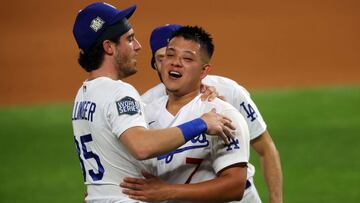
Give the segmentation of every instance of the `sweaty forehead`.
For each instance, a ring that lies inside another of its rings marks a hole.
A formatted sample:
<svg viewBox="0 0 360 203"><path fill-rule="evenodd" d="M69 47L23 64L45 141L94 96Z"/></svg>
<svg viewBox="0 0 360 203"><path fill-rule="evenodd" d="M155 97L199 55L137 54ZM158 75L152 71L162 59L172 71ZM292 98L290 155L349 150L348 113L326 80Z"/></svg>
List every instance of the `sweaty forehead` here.
<svg viewBox="0 0 360 203"><path fill-rule="evenodd" d="M175 38L171 39L168 45L168 50L171 50L179 52L188 52L194 54L199 53L200 51L200 44L199 44L196 42L191 40L187 40L182 37L173 37Z"/></svg>

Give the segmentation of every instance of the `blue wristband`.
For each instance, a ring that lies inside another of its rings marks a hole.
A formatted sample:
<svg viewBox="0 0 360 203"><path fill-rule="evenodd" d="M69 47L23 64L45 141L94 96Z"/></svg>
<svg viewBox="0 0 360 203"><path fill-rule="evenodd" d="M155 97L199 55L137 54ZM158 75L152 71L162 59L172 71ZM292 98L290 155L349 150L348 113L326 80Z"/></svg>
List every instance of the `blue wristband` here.
<svg viewBox="0 0 360 203"><path fill-rule="evenodd" d="M181 130L184 137L185 141L186 142L203 133L207 130L207 125L203 119L199 118L193 120L182 124L177 126Z"/></svg>

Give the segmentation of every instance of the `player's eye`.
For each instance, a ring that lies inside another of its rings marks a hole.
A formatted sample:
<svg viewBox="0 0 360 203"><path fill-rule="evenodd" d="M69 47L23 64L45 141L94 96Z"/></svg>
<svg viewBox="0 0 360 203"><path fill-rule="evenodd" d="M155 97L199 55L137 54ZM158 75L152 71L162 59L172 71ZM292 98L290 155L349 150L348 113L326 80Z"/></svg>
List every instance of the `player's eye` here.
<svg viewBox="0 0 360 203"><path fill-rule="evenodd" d="M166 56L169 57L173 57L175 55L172 53L167 53Z"/></svg>
<svg viewBox="0 0 360 203"><path fill-rule="evenodd" d="M164 57L165 56L159 56L157 58L156 56L156 60L159 62L162 62Z"/></svg>
<svg viewBox="0 0 360 203"><path fill-rule="evenodd" d="M189 62L193 61L193 59L188 57L184 57L183 60L187 62Z"/></svg>
<svg viewBox="0 0 360 203"><path fill-rule="evenodd" d="M130 35L128 38L129 43L130 42L134 41L135 37L134 35Z"/></svg>

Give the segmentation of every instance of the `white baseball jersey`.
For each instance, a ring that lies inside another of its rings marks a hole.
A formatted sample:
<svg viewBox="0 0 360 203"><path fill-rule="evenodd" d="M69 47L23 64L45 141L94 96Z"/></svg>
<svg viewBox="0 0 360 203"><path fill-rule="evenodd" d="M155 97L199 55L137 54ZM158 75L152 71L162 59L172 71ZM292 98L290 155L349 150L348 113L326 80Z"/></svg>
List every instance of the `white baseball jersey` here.
<svg viewBox="0 0 360 203"><path fill-rule="evenodd" d="M219 137L210 136L205 134L201 134L177 149L167 154L158 157L154 159L154 164L157 169L157 175L164 180L168 182L181 184L202 182L208 180L216 178L216 174L221 170L236 163L248 162L249 158L249 131L245 120L241 114L231 105L219 99L215 99L213 102L201 101L200 95L181 108L175 116L169 113L166 108L168 97L164 96L145 106L146 119L150 128L166 128L176 126L185 122L199 117L203 114L209 112L212 108L216 109L218 113L225 115L231 119L236 128L235 137L227 147Z"/></svg>
<svg viewBox="0 0 360 203"><path fill-rule="evenodd" d="M84 181L87 186L88 195L86 199L87 202L139 202L130 199L122 193L119 184L125 176L137 177L141 177L141 171L146 169L143 163L133 158L124 145L120 142L119 137L126 129L136 126L147 127L140 102L140 96L134 87L127 83L117 80L116 81L106 77L100 77L90 81L85 81L78 91L74 104L72 116L72 122L76 146L84 176Z"/></svg>
<svg viewBox="0 0 360 203"><path fill-rule="evenodd" d="M219 94L220 95L225 97L227 102L239 110L244 117L249 127L250 139L252 140L262 134L266 129L266 125L257 107L251 98L249 92L245 88L241 86L236 82L228 78L212 75L208 75L201 81L207 85L214 86ZM151 103L155 99L160 97L166 95L165 86L161 83L142 94L141 98L142 102L146 103Z"/></svg>
<svg viewBox="0 0 360 203"><path fill-rule="evenodd" d="M254 139L261 135L265 131L267 126L262 117L257 107L251 98L249 92L245 88L241 86L236 82L228 78L212 75L208 75L201 81L207 85L214 86L221 96L225 97L227 102L231 104L234 107L242 114L246 121L249 129L250 140ZM142 94L141 99L144 104L151 103L154 99L162 97L166 95L165 86L161 83ZM254 165L248 164L248 179L253 185L252 178L255 174L255 170ZM244 195L250 195L259 196L256 194L248 194L250 191L246 190ZM248 202L243 200L242 202Z"/></svg>

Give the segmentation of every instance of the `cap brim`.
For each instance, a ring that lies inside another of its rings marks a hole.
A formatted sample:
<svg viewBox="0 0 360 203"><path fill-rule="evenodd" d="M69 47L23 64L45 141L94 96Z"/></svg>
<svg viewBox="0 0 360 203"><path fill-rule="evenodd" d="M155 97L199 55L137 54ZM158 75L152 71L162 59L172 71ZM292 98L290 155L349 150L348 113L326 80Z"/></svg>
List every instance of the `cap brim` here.
<svg viewBox="0 0 360 203"><path fill-rule="evenodd" d="M124 18L125 18L129 19L135 11L136 9L136 5L134 5L130 7L123 10L119 10L118 14L116 16L112 22L110 23L113 24L123 19Z"/></svg>

